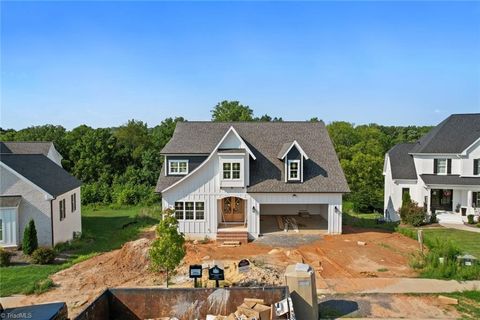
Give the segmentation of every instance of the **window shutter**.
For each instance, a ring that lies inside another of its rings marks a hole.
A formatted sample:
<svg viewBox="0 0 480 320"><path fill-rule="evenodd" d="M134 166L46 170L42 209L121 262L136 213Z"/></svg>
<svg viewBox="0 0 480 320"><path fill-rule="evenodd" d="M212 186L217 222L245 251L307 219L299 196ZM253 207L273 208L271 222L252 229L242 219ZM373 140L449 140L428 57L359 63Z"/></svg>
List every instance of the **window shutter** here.
<svg viewBox="0 0 480 320"><path fill-rule="evenodd" d="M478 194L478 192L473 192L472 195L472 207L476 207L477 200Z"/></svg>
<svg viewBox="0 0 480 320"><path fill-rule="evenodd" d="M438 159L434 159L434 166L433 170L434 174L437 174L438 172Z"/></svg>
<svg viewBox="0 0 480 320"><path fill-rule="evenodd" d="M473 168L474 175L478 175L479 174L478 170L479 164L478 166L479 162L480 159L474 159L474 170Z"/></svg>
<svg viewBox="0 0 480 320"><path fill-rule="evenodd" d="M447 159L447 174L451 174L451 171L452 159Z"/></svg>

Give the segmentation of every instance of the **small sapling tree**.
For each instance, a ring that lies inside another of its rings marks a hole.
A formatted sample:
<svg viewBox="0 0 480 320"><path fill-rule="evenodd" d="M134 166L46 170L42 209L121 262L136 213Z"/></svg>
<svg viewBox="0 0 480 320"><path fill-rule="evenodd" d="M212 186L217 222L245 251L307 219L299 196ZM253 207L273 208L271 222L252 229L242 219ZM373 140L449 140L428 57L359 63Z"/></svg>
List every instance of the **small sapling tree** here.
<svg viewBox="0 0 480 320"><path fill-rule="evenodd" d="M162 213L162 218L156 229L157 237L154 241L149 251L151 269L158 271L162 270L166 272L166 278L167 286L168 288L169 272L175 269L184 257L186 253L184 243L185 245L185 239L183 233L178 232L178 222L174 215L174 210L168 209Z"/></svg>

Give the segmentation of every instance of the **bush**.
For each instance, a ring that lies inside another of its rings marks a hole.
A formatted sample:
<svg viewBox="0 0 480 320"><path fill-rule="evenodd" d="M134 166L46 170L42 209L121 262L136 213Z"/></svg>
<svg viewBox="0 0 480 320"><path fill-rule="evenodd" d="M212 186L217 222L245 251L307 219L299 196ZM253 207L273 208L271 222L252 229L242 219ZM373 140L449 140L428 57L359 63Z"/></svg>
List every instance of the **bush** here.
<svg viewBox="0 0 480 320"><path fill-rule="evenodd" d="M474 215L470 214L467 216L468 222L469 224L473 224L475 223L474 220Z"/></svg>
<svg viewBox="0 0 480 320"><path fill-rule="evenodd" d="M432 224L437 223L437 216L435 212L431 212L433 213L430 215L430 223Z"/></svg>
<svg viewBox="0 0 480 320"><path fill-rule="evenodd" d="M54 260L56 255L54 250L47 248L38 248L32 253L31 258L32 262L35 264L41 264L41 265L54 263L53 262Z"/></svg>
<svg viewBox="0 0 480 320"><path fill-rule="evenodd" d="M404 203L400 209L400 215L402 222L416 227L420 226L424 224L426 220L426 213L425 213L423 208L419 206L416 202L412 201Z"/></svg>
<svg viewBox="0 0 480 320"><path fill-rule="evenodd" d="M28 224L24 231L24 233L22 247L23 252L27 255L31 255L38 247L38 243L37 234L34 221L31 219Z"/></svg>
<svg viewBox="0 0 480 320"><path fill-rule="evenodd" d="M159 202L159 197L154 191L154 187L146 185L136 185L128 184L124 185L118 184L114 185L112 197L113 202L119 205L133 205L140 204L151 205Z"/></svg>
<svg viewBox="0 0 480 320"><path fill-rule="evenodd" d="M10 260L13 255L13 253L4 249L1 246L0 249L0 267L5 267L10 265Z"/></svg>

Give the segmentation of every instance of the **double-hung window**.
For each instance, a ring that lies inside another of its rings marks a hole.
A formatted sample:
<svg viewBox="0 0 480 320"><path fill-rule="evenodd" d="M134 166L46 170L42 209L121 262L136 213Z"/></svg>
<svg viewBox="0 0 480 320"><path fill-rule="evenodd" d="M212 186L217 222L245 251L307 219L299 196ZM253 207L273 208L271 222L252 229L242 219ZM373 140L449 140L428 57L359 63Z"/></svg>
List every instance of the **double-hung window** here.
<svg viewBox="0 0 480 320"><path fill-rule="evenodd" d="M73 193L71 196L71 212L77 211L76 210L76 193Z"/></svg>
<svg viewBox="0 0 480 320"><path fill-rule="evenodd" d="M182 202L175 202L175 218L178 220L183 220L184 218L184 203Z"/></svg>
<svg viewBox="0 0 480 320"><path fill-rule="evenodd" d="M239 180L241 175L240 174L241 166L240 162L224 162L223 165L223 179L228 180Z"/></svg>
<svg viewBox="0 0 480 320"><path fill-rule="evenodd" d="M194 218L194 202L185 202L185 220L193 220Z"/></svg>
<svg viewBox="0 0 480 320"><path fill-rule="evenodd" d="M203 220L204 218L204 202L195 202L195 219L198 220Z"/></svg>
<svg viewBox="0 0 480 320"><path fill-rule="evenodd" d="M435 173L440 174L447 174L447 171L448 163L447 159L435 159Z"/></svg>
<svg viewBox="0 0 480 320"><path fill-rule="evenodd" d="M288 173L287 171L288 176L288 180L300 180L300 160L288 160Z"/></svg>
<svg viewBox="0 0 480 320"><path fill-rule="evenodd" d="M474 159L473 164L474 162L473 174L476 175L480 175L480 159Z"/></svg>
<svg viewBox="0 0 480 320"><path fill-rule="evenodd" d="M66 203L65 199L59 201L59 217L60 221L64 220L66 217Z"/></svg>
<svg viewBox="0 0 480 320"><path fill-rule="evenodd" d="M188 174L188 160L168 160L168 162L169 174L176 175L184 175Z"/></svg>

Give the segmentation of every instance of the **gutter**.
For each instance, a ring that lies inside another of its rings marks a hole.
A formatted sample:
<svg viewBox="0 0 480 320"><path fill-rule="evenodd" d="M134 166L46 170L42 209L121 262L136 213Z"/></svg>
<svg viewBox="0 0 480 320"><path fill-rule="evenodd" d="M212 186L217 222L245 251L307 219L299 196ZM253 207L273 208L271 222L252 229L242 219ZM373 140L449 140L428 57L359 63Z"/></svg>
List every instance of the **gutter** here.
<svg viewBox="0 0 480 320"><path fill-rule="evenodd" d="M54 198L50 200L50 204L51 224L51 240L52 250L54 246L54 231L53 214L53 201L56 199Z"/></svg>

